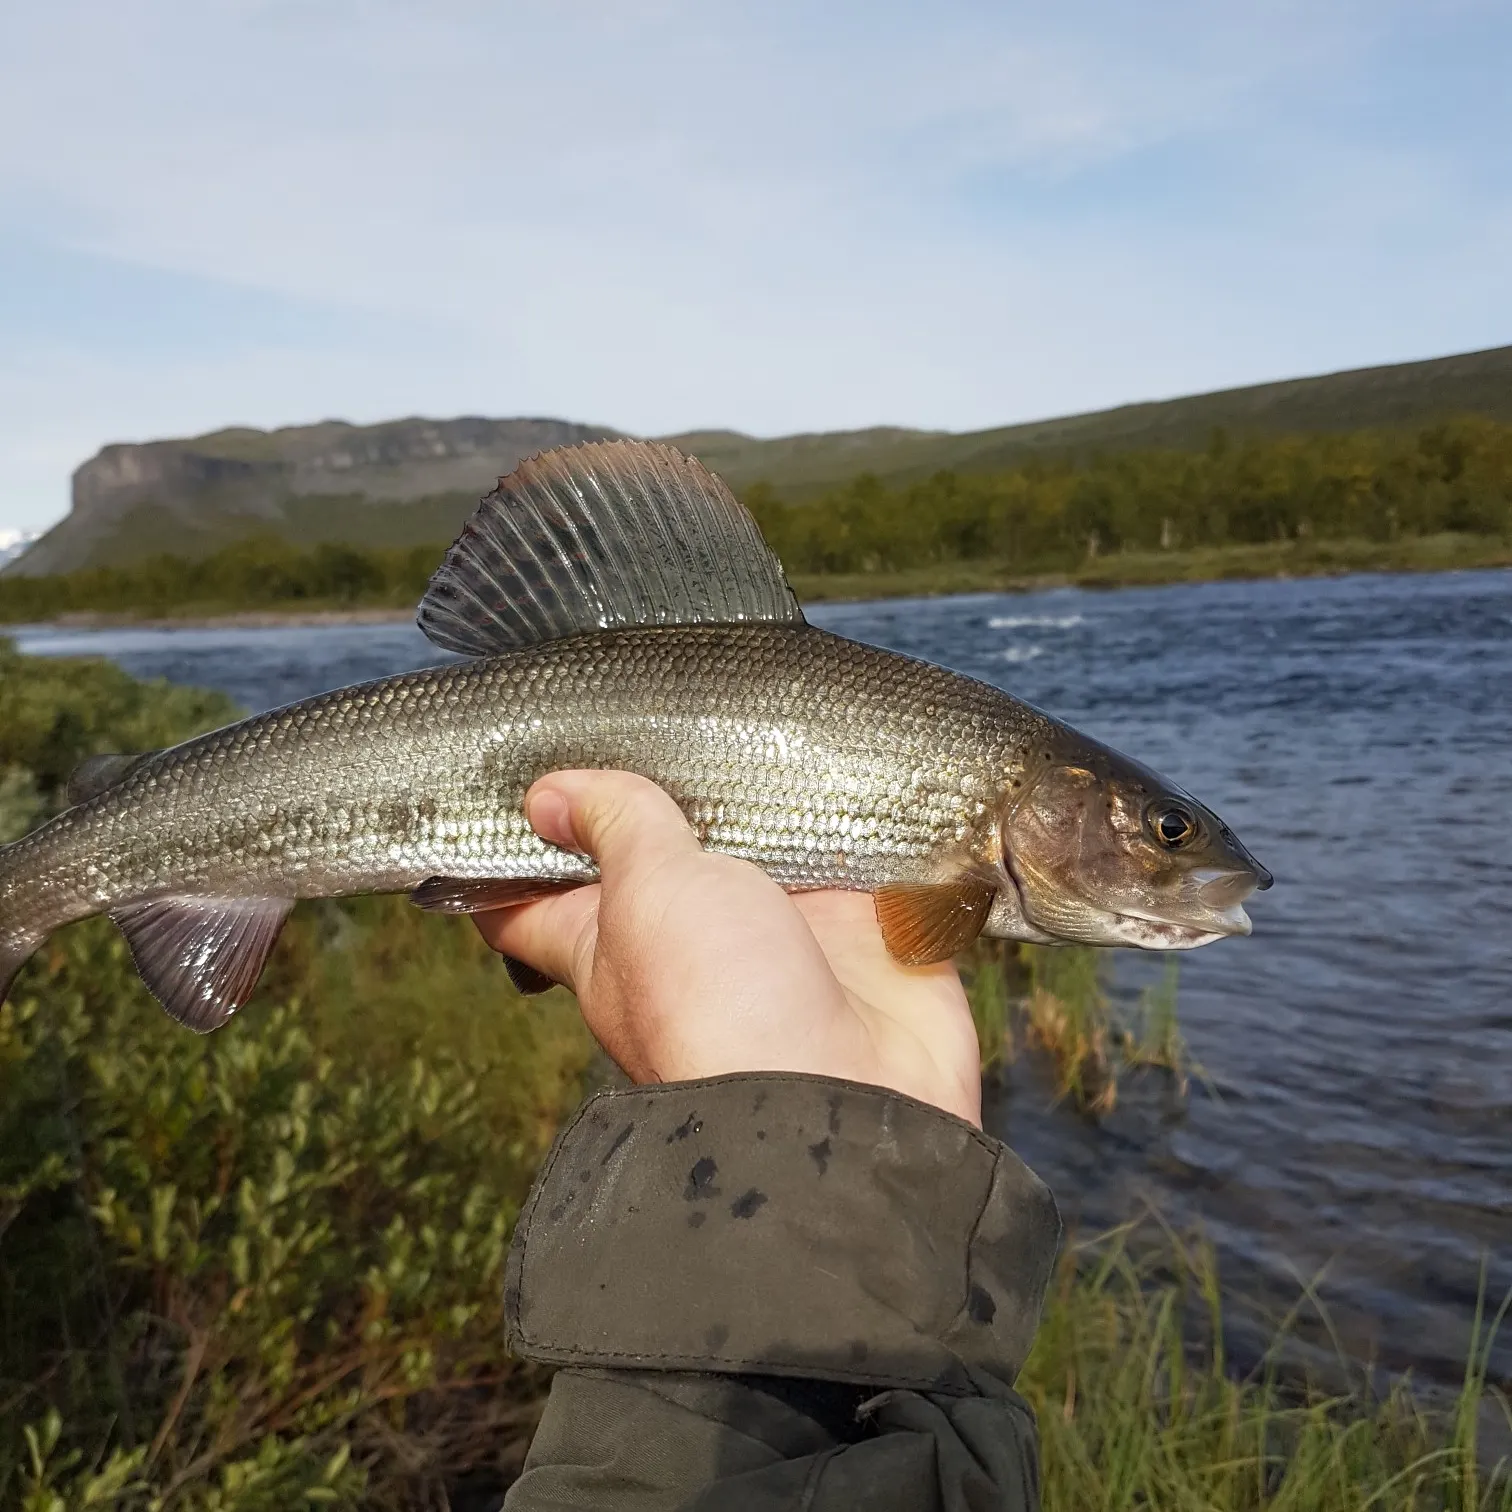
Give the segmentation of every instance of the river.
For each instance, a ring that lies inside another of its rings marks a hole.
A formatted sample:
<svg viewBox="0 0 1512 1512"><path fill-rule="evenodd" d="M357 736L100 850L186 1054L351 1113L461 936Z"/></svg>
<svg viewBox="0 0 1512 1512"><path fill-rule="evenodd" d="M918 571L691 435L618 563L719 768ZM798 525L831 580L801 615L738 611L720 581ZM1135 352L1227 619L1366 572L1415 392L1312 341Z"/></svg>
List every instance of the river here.
<svg viewBox="0 0 1512 1512"><path fill-rule="evenodd" d="M1074 591L814 606L810 619L840 633L932 659L1005 687L1154 766L1217 808L1276 877L1275 889L1252 900L1255 933L1181 958L1181 1027L1202 1070L1183 1110L1136 1085L1102 1125L1080 1119L1021 1068L990 1098L987 1119L1053 1185L1069 1220L1085 1233L1153 1205L1177 1228L1199 1222L1218 1247L1226 1288L1278 1309L1314 1278L1347 1354L1448 1382L1460 1372L1483 1269L1493 1306L1512 1286L1512 571L1187 585L1097 593ZM135 674L220 687L251 709L442 659L408 624L314 627L12 632L25 652L104 655ZM1117 952L1115 992L1129 997L1159 969L1158 960ZM1495 1350L1494 1375L1512 1379L1512 1329Z"/></svg>

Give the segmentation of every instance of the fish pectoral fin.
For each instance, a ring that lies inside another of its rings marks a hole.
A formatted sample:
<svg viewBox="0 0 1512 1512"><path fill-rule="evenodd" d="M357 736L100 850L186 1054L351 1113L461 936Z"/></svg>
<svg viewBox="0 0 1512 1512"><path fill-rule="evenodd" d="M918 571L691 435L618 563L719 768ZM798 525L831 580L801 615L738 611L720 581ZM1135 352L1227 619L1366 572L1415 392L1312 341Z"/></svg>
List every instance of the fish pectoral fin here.
<svg viewBox="0 0 1512 1512"><path fill-rule="evenodd" d="M171 896L130 905L110 913L125 937L140 976L167 1012L183 1025L203 1034L221 1026L251 995L292 906L292 899Z"/></svg>
<svg viewBox="0 0 1512 1512"><path fill-rule="evenodd" d="M66 782L65 796L69 805L77 805L96 796L121 780L139 765L160 753L156 751L126 754L100 754L89 757L74 768Z"/></svg>
<svg viewBox="0 0 1512 1512"><path fill-rule="evenodd" d="M519 993L525 996L537 995L550 990L558 985L555 980L514 956L503 954L502 959L511 982Z"/></svg>
<svg viewBox="0 0 1512 1512"><path fill-rule="evenodd" d="M438 876L429 879L410 893L409 900L418 908L441 913L466 915L516 907L590 884L583 880L545 879L541 878L463 879Z"/></svg>
<svg viewBox="0 0 1512 1512"><path fill-rule="evenodd" d="M982 933L996 890L978 878L968 876L952 882L936 884L893 884L876 889L874 896L877 917L888 951L903 965L918 966L946 960L973 942Z"/></svg>
<svg viewBox="0 0 1512 1512"><path fill-rule="evenodd" d="M762 622L801 625L804 619L776 555L769 549L751 515L704 465L661 443L618 440L558 448L524 462L483 499L434 575L418 610L418 626L433 643L468 656L488 656L566 637L618 627Z"/></svg>

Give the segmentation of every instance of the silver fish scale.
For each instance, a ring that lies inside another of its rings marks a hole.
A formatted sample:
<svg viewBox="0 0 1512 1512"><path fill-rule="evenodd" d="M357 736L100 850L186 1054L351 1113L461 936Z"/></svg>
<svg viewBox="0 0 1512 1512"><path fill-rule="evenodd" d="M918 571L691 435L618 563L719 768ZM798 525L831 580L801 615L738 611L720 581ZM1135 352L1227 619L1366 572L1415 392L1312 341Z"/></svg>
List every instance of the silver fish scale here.
<svg viewBox="0 0 1512 1512"><path fill-rule="evenodd" d="M113 788L57 817L4 853L0 885L34 901L14 923L24 932L49 931L75 918L155 896L302 897L408 890L431 876L592 878L592 863L543 844L524 823L522 795L540 774L568 767L623 767L649 776L671 792L708 846L756 862L784 885L869 888L888 881L929 880L949 855L990 844L993 800L1032 755L1059 743L1064 727L999 691L934 666L802 627L749 625L627 629L590 635L331 692L200 737L145 763Z"/></svg>

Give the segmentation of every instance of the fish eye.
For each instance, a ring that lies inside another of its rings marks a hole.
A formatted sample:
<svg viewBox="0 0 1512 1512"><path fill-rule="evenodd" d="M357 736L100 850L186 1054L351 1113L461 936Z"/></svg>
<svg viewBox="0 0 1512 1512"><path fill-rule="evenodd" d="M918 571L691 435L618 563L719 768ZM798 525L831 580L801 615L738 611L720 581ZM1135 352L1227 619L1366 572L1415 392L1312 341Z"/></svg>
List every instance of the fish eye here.
<svg viewBox="0 0 1512 1512"><path fill-rule="evenodd" d="M1195 816L1185 806L1166 801L1152 805L1147 815L1147 823L1157 841L1166 849L1177 850L1189 844L1197 835L1198 828Z"/></svg>

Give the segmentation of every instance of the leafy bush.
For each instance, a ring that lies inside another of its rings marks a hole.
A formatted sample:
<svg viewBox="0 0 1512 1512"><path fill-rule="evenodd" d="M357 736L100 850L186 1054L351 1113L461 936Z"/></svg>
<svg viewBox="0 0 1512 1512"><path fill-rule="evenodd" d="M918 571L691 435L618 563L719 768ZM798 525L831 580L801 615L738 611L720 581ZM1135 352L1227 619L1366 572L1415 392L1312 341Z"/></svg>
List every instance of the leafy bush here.
<svg viewBox="0 0 1512 1512"><path fill-rule="evenodd" d="M34 1438L0 1449L0 1481L47 1488L68 1506L89 1504L88 1487L110 1486L116 1507L148 1507L157 1497L186 1508L278 1508L323 1497L348 1503L367 1485L370 1506L398 1496L405 1478L454 1478L459 1462L505 1470L519 1449L534 1381L503 1357L499 1295L503 1253L540 1146L490 1118L476 1077L453 1056L415 1057L399 1070L361 1066L321 1051L295 1006L254 1011L209 1039L187 1034L144 998L122 944L101 926L66 933L0 1016L0 1222L5 1262L0 1294L0 1418L32 1426Z"/></svg>
<svg viewBox="0 0 1512 1512"><path fill-rule="evenodd" d="M221 692L139 681L105 661L30 658L18 654L8 642L0 641L0 774L9 771L11 797L0 802L18 803L15 792L26 779L16 775L17 768L27 775L45 803L55 804L72 769L87 756L114 751L132 752L160 748L234 719L237 706Z"/></svg>
<svg viewBox="0 0 1512 1512"><path fill-rule="evenodd" d="M45 814L45 803L39 786L34 776L27 768L13 764L0 767L0 846L24 834Z"/></svg>
<svg viewBox="0 0 1512 1512"><path fill-rule="evenodd" d="M559 1117L578 1097L591 1046L564 995L525 1003L466 922L424 916L396 898L297 909L260 993L234 1022L209 1039L184 1032L149 999L112 927L102 919L62 931L24 972L0 1016L0 1506L257 1512L307 1503L373 1507L426 1504L473 1468L497 1486L516 1466L535 1414L541 1379L504 1356L500 1314L502 1259L517 1208ZM97 749L167 743L232 712L218 696L138 683L101 664L32 661L1 651L0 741L19 806L38 808L80 756ZM40 783L16 757L40 763Z"/></svg>

